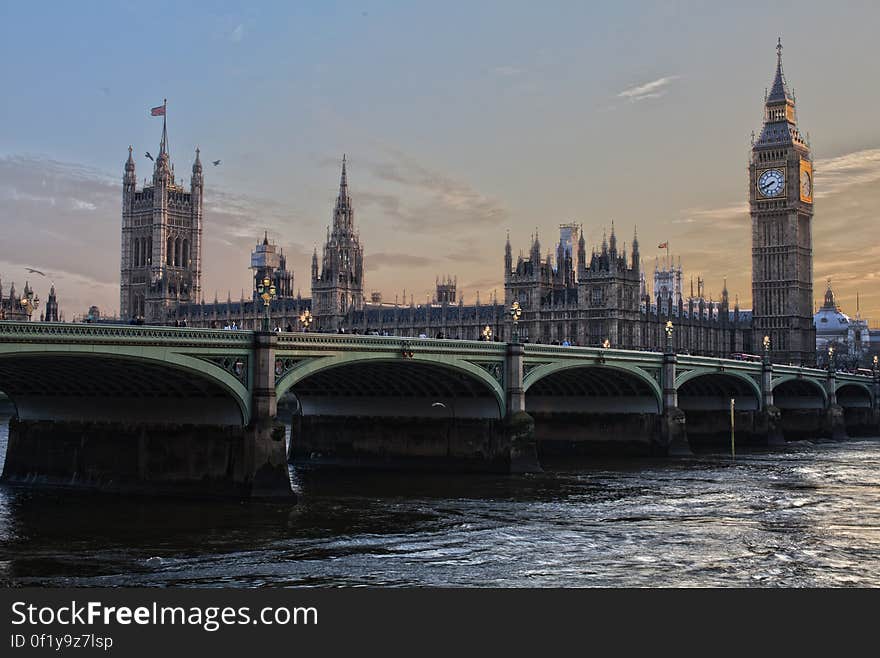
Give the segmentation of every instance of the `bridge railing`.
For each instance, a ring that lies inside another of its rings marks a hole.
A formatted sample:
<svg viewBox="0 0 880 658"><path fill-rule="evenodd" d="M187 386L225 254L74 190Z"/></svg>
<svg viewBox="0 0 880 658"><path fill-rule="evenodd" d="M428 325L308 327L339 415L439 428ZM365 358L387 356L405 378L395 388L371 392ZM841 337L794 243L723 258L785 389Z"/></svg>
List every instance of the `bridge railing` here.
<svg viewBox="0 0 880 658"><path fill-rule="evenodd" d="M573 346L551 345L532 343L525 343L525 355L529 357L542 357L558 359L562 357L592 359L597 360L617 360L621 361L638 360L642 362L661 363L663 357L662 353L636 350L630 350L607 348L592 346Z"/></svg>
<svg viewBox="0 0 880 658"><path fill-rule="evenodd" d="M164 327L160 326L75 323L15 322L2 321L0 325L0 342L43 342L132 343L143 344L147 343L174 344L206 344L239 347L247 347L253 343L253 333L248 331L233 331L209 329Z"/></svg>
<svg viewBox="0 0 880 658"><path fill-rule="evenodd" d="M506 344L501 342L448 339L417 338L413 337L312 333L287 333L283 332L278 334L278 350L308 347L339 349L353 349L367 351L400 351L405 345L408 349L440 352L475 353L500 357L505 354Z"/></svg>

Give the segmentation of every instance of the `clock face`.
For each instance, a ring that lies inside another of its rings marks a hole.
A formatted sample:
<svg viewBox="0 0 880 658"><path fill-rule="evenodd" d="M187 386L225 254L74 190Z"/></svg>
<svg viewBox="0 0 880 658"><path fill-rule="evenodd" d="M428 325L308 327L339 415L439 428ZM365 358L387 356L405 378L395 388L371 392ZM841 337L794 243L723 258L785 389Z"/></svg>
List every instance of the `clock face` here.
<svg viewBox="0 0 880 658"><path fill-rule="evenodd" d="M758 179L758 191L762 197L775 197L781 195L784 189L784 175L782 171L777 169L771 169L763 172Z"/></svg>
<svg viewBox="0 0 880 658"><path fill-rule="evenodd" d="M811 179L810 174L807 170L802 170L801 173L800 183L801 187L801 194L802 198L806 199L810 199L812 196L812 183Z"/></svg>

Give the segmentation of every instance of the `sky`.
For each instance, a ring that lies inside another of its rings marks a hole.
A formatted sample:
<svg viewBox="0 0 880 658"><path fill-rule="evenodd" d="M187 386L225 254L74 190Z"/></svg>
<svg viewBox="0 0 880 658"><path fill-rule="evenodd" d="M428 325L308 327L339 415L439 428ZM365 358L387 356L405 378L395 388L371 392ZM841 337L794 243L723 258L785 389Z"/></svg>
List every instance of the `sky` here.
<svg viewBox="0 0 880 658"><path fill-rule="evenodd" d="M43 298L54 281L66 320L97 304L106 315L118 312L121 181L128 146L133 145L139 182L152 173L144 151L157 151L162 125L148 111L167 97L170 152L179 179L187 181L197 145L206 165L202 294L208 299L250 296L249 253L265 232L283 248L303 296L310 295L310 252L322 243L337 191L341 158L347 154L350 187L365 254L365 290L424 300L438 275L455 275L466 302L503 292L503 252L508 229L515 254L527 249L536 228L545 252L558 240L559 223L582 222L589 249L614 222L619 242L630 244L636 226L644 262L651 271L663 240L683 265L685 281L701 275L708 295L718 298L725 278L743 308L750 307L751 229L747 203L750 138L761 126L764 92L773 79L777 37L783 40L785 74L797 97L799 128L809 134L815 160L814 299L820 305L829 276L843 310L854 316L858 292L863 316L880 325L880 246L876 228L880 203L880 87L877 83L879 4L872 2L492 2L97 2L79 3L0 0L0 50L6 99L0 106L0 272L5 292L28 279ZM26 273L26 266L40 269L47 277Z"/></svg>

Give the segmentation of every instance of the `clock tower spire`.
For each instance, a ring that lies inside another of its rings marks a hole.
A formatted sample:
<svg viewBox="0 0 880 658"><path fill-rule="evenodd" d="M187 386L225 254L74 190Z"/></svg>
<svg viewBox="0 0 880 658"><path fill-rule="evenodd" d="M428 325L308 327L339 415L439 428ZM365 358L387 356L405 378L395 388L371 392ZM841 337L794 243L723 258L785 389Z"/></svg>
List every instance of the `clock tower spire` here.
<svg viewBox="0 0 880 658"><path fill-rule="evenodd" d="M789 90L782 64L782 39L776 45L777 63L772 86L765 100L763 127L752 148L749 170L750 180L749 195L752 230L753 345L760 345L765 335L770 337L771 359L777 362L810 365L815 363L815 332L812 315L812 259L813 175L810 148L799 132L793 94Z"/></svg>

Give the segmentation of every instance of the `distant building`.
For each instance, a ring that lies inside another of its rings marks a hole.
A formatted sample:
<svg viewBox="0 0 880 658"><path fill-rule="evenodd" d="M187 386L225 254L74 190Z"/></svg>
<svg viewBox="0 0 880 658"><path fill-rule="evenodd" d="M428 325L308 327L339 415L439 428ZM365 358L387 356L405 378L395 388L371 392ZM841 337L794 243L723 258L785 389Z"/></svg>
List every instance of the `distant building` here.
<svg viewBox="0 0 880 658"><path fill-rule="evenodd" d="M277 297L281 299L293 298L292 290L294 277L292 272L287 269L287 262L282 249L270 243L266 232L262 242L257 244L251 255L251 269L253 273L255 299L257 287L268 277L275 286Z"/></svg>
<svg viewBox="0 0 880 658"><path fill-rule="evenodd" d="M452 304L456 303L457 295L457 277L453 278L447 274L443 279L437 278L435 282L435 296L434 301L438 304Z"/></svg>
<svg viewBox="0 0 880 658"><path fill-rule="evenodd" d="M22 298L34 298L34 294L27 282L23 294L17 294L14 282L11 285L9 292L4 295L2 280L0 278L0 320L19 321L27 321L29 318L26 309L22 304Z"/></svg>
<svg viewBox="0 0 880 658"><path fill-rule="evenodd" d="M49 295L46 302L43 318L44 322L59 322L59 308L54 284L52 284Z"/></svg>
<svg viewBox="0 0 880 658"><path fill-rule="evenodd" d="M819 366L828 366L828 349L833 347L833 356L836 366L842 368L870 367L874 355L880 353L880 329L870 330L867 320L862 319L857 309L856 318L852 318L841 310L836 301L830 279L827 286L823 304L814 315L814 323L816 334L816 360Z"/></svg>

